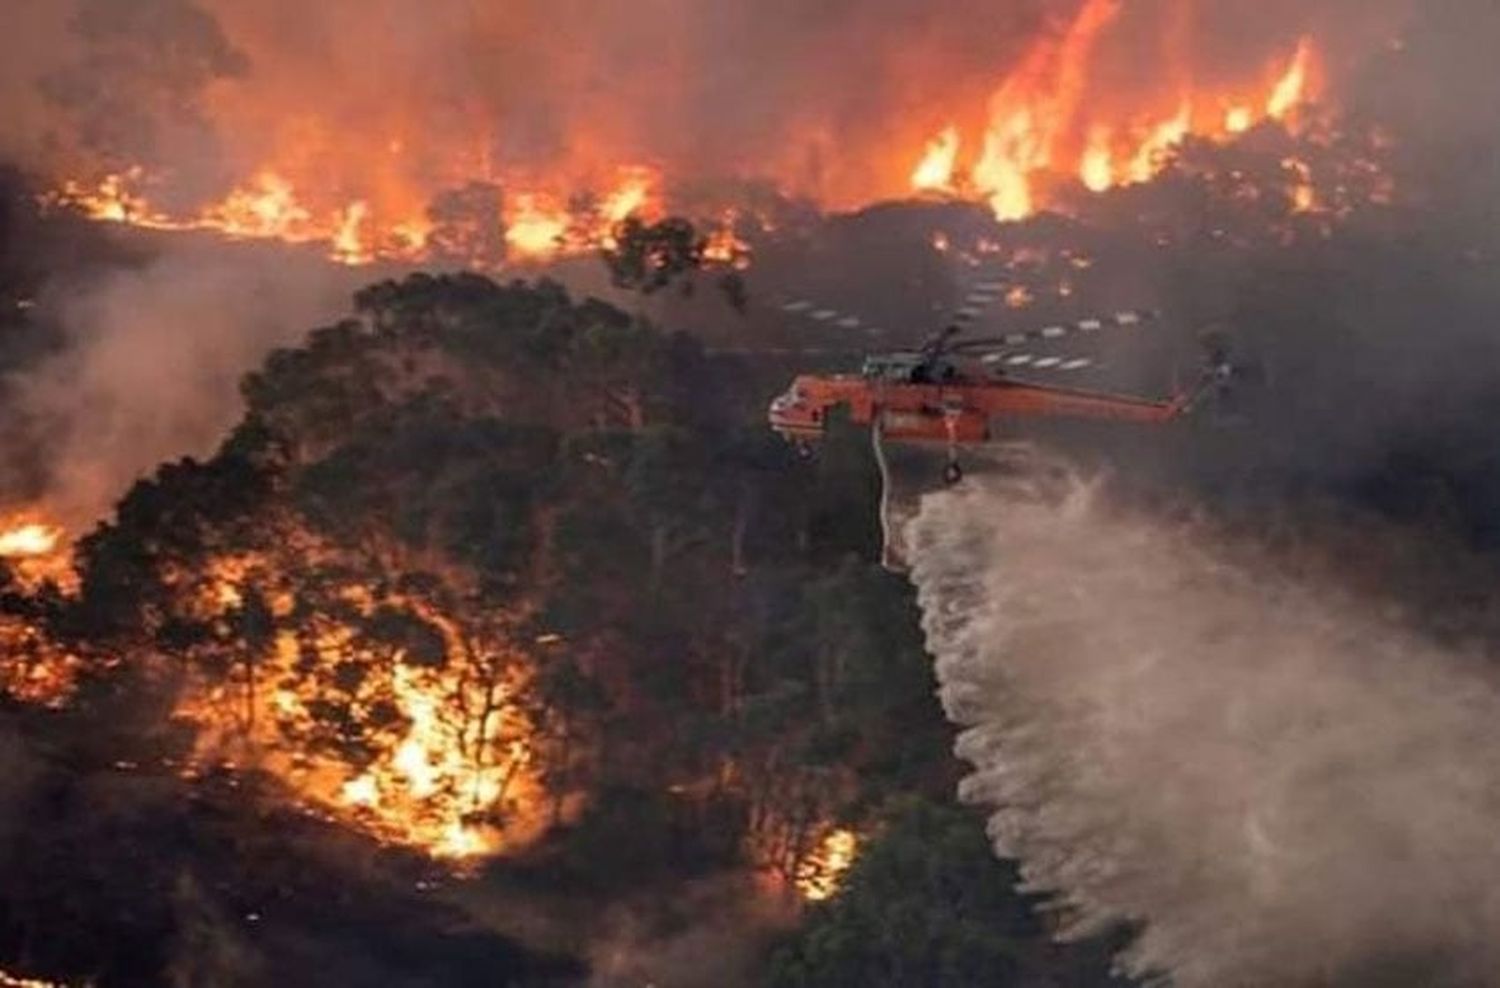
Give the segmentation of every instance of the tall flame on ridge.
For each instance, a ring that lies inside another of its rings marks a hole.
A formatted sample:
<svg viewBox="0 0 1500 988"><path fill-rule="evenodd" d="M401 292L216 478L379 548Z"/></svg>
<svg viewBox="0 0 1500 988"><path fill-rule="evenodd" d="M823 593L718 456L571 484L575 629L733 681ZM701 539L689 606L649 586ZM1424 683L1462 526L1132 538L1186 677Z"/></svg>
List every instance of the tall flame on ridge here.
<svg viewBox="0 0 1500 988"><path fill-rule="evenodd" d="M1266 115L1272 119L1283 120L1306 99L1315 52L1310 38L1302 38L1299 43L1295 57L1286 72L1277 82L1266 103Z"/></svg>
<svg viewBox="0 0 1500 988"><path fill-rule="evenodd" d="M1145 110L1115 120L1088 101L1090 67L1096 47L1123 10L1118 0L1088 0L1056 41L1038 43L993 94L979 155L970 168L970 191L988 200L999 220L1023 219L1046 204L1046 179L1073 174L1089 191L1102 192L1121 184L1146 182L1161 170L1174 148L1190 135L1225 141L1266 119L1293 124L1298 109L1313 96L1318 49L1307 36L1262 93L1182 91L1167 114ZM952 125L931 141L912 175L911 186L918 190L945 188L959 168L958 155L964 135Z"/></svg>
<svg viewBox="0 0 1500 988"><path fill-rule="evenodd" d="M983 140L983 150L972 171L975 190L987 198L999 219L1021 219L1036 210L1031 177L1052 167L1063 139L1071 128L1086 86L1089 59L1101 34L1120 12L1121 0L1088 0L1059 41L1038 43L991 98L990 118Z"/></svg>
<svg viewBox="0 0 1500 988"><path fill-rule="evenodd" d="M556 128L510 119L505 106L481 92L431 92L419 81L399 96L357 77L336 91L309 100L307 81L328 70L325 60L278 45L276 30L250 9L219 0L214 7L233 43L246 46L254 72L207 89L202 109L225 150L224 169L202 183L220 190L187 206L170 167L139 165L89 171L71 159L51 198L96 218L164 230L194 230L318 245L339 263L458 261L482 268L541 261L609 246L613 225L632 213L648 220L673 212L700 219L750 207L733 193L704 193L719 180L738 190L763 179L780 193L831 208L855 208L920 190L986 201L1000 220L1020 219L1058 203L1057 189L1078 183L1095 192L1151 178L1185 136L1225 140L1269 119L1299 126L1298 109L1319 94L1319 48L1292 26L1257 78L1198 84L1184 15L1158 30L1149 7L1116 0L1071 0L1066 13L1012 53L997 81L972 54L960 73L945 71L955 63L920 45L882 52L883 85L903 97L879 127L840 131L841 118L824 107L766 107L746 129L762 128L759 157L739 153L732 162L635 119L636 106L573 88L593 74L585 51L555 78ZM631 61L630 93L661 83L662 120L688 113L672 90L673 64ZM529 24L499 13L479 15L474 29L494 30L508 44L524 41ZM494 206L453 220L455 194L485 189ZM1130 53L1142 62L1120 83L1125 42L1137 48L1148 25L1160 50ZM493 52L481 45L452 55L487 71ZM726 241L725 231L709 228L704 234Z"/></svg>
<svg viewBox="0 0 1500 988"><path fill-rule="evenodd" d="M929 143L925 155L913 171L911 185L918 190L943 191L952 190L957 159L960 148L960 136L958 127L951 125Z"/></svg>

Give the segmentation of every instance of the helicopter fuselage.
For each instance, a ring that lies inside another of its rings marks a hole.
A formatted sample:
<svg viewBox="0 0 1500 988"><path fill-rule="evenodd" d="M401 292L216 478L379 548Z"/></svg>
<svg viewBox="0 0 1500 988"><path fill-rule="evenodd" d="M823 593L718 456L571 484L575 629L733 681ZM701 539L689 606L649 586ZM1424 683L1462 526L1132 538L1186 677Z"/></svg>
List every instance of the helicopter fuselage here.
<svg viewBox="0 0 1500 988"><path fill-rule="evenodd" d="M788 390L772 402L768 415L771 427L790 441L805 444L817 442L825 435L830 415L841 407L847 408L849 420L857 425L878 426L889 441L962 445L990 442L995 420L1041 416L1159 424L1177 418L1191 406L1191 394L1160 401L1041 385L1004 378L977 379L958 374L938 375L941 379L916 382L887 380L867 375L800 375Z"/></svg>

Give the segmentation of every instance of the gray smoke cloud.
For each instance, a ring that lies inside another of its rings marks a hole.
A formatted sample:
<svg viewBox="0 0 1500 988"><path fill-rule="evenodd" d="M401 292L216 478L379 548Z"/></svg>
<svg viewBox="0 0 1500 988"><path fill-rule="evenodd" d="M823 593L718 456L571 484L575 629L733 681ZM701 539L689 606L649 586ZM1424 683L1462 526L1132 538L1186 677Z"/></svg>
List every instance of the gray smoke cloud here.
<svg viewBox="0 0 1500 988"><path fill-rule="evenodd" d="M1059 464L1023 456L1006 471L927 498L907 534L928 637L948 715L964 728L956 750L974 766L961 796L994 809L989 826L998 854L1019 859L1027 888L1054 896L1068 937L1123 923L1143 927L1121 964L1134 974L1166 974L1179 987L1495 984L1500 958L1492 933L1500 924L1500 687L1477 657L1432 643L1395 615L1334 586L1290 573L1273 557L1228 545L1203 525L1153 517L1117 507L1102 484L1085 481Z"/></svg>
<svg viewBox="0 0 1500 988"><path fill-rule="evenodd" d="M8 383L7 432L18 422L45 462L41 499L57 520L79 533L101 518L130 485L166 460L211 454L243 412L237 384L273 347L298 342L307 330L344 312L351 291L370 277L369 272L351 272L296 252L220 245L210 248L168 252L139 267L120 267L90 274L81 282L58 281L39 299L39 309L66 333L63 345L40 364L26 368Z"/></svg>

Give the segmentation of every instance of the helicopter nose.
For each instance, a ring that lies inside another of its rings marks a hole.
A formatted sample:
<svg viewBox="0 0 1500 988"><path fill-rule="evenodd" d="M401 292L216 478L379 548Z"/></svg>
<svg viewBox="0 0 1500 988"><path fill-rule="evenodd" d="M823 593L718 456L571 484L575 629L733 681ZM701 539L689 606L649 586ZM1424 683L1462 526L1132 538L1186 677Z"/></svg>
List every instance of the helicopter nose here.
<svg viewBox="0 0 1500 988"><path fill-rule="evenodd" d="M772 415L783 415L791 413L798 409L802 403L799 394L794 390L790 390L774 398L770 405L770 411Z"/></svg>

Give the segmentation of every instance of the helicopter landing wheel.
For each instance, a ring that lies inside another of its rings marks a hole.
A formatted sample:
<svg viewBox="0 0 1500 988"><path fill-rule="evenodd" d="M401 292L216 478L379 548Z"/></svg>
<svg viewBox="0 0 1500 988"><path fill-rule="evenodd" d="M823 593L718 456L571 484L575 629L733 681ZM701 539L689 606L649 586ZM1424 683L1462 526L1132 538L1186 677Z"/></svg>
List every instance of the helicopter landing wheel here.
<svg viewBox="0 0 1500 988"><path fill-rule="evenodd" d="M943 469L942 478L945 485L949 486L953 486L959 483L963 478L964 474L962 466L955 460L947 463Z"/></svg>

